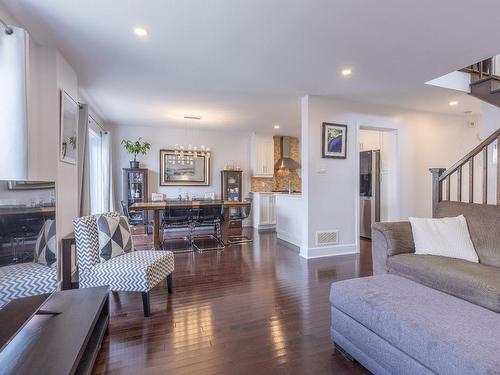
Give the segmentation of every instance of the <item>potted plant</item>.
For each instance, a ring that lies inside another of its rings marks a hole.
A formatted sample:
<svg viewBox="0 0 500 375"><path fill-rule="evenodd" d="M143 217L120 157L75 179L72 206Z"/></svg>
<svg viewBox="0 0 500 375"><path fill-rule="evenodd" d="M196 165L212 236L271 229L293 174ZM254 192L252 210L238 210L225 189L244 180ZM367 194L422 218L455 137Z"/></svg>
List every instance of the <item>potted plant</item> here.
<svg viewBox="0 0 500 375"><path fill-rule="evenodd" d="M149 142L142 142L142 136L136 141L134 141L123 139L121 143L127 151L129 153L134 155L134 160L130 162L130 168L139 168L139 163L136 159L138 154L146 155L151 146Z"/></svg>

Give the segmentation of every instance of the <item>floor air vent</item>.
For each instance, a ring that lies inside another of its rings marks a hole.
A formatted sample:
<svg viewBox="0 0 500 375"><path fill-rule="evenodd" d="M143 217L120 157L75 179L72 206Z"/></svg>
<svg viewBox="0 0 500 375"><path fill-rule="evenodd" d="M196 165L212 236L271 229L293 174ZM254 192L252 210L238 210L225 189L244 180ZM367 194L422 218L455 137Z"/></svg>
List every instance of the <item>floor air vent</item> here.
<svg viewBox="0 0 500 375"><path fill-rule="evenodd" d="M329 230L327 231L317 231L316 234L316 246L338 245L338 242L339 230Z"/></svg>

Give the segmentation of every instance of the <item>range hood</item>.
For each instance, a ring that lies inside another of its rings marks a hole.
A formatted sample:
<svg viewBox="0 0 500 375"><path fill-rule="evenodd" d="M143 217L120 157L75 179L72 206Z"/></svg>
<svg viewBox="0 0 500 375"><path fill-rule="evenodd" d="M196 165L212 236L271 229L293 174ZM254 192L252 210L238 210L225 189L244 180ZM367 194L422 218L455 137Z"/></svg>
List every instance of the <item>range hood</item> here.
<svg viewBox="0 0 500 375"><path fill-rule="evenodd" d="M283 135L280 139L280 158L275 165L275 169L286 169L293 170L301 168L300 164L294 160L290 156L290 143L291 141L290 137L283 137Z"/></svg>

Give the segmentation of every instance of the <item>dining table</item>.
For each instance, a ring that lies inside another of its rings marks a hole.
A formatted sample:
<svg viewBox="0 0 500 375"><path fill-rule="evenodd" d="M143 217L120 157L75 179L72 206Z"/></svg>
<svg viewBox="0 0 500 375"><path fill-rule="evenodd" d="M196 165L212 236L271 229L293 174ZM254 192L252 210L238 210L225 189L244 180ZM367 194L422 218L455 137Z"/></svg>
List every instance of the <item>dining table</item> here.
<svg viewBox="0 0 500 375"><path fill-rule="evenodd" d="M251 201L207 200L166 200L162 201L134 202L129 208L129 212L136 212L151 211L154 213L153 236L154 249L161 249L160 228L160 224L161 212L164 212L168 208L196 208L205 205L223 204L224 219L222 227L222 232L224 245L229 245L230 227L231 222L230 217L230 208L251 207Z"/></svg>

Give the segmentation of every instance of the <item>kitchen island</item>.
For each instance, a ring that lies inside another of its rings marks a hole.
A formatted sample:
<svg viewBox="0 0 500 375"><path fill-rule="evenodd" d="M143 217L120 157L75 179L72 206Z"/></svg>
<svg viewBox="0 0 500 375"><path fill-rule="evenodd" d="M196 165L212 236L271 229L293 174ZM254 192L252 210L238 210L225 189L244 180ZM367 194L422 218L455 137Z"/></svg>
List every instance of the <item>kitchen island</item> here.
<svg viewBox="0 0 500 375"><path fill-rule="evenodd" d="M286 193L275 193L276 213L276 231L278 239L285 241L299 248L302 246L303 231L304 211L302 194L298 193L294 193L290 194Z"/></svg>

